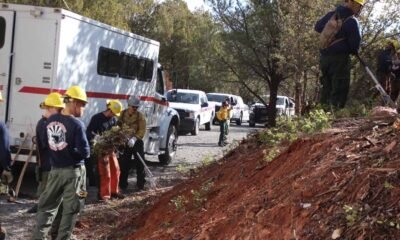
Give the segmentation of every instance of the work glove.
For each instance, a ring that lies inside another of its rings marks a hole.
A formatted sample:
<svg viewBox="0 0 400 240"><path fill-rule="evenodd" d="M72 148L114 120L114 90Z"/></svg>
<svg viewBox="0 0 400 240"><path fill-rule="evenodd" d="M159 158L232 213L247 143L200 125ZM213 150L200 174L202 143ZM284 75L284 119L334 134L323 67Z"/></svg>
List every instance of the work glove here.
<svg viewBox="0 0 400 240"><path fill-rule="evenodd" d="M2 173L1 177L2 181L4 178L5 183L6 183L10 184L13 180L13 176L10 170L4 170Z"/></svg>
<svg viewBox="0 0 400 240"><path fill-rule="evenodd" d="M133 148L137 139L135 136L131 138L130 138L128 142L128 146L131 148Z"/></svg>

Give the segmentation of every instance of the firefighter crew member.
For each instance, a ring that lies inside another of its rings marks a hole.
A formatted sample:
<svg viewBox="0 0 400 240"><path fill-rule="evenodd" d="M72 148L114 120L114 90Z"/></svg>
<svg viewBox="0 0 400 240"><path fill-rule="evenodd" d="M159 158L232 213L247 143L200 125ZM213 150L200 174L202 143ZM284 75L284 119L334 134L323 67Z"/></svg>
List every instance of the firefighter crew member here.
<svg viewBox="0 0 400 240"><path fill-rule="evenodd" d="M136 166L137 186L139 190L144 190L145 181L145 177L144 166L138 157L139 154L144 161L144 149L143 138L145 134L146 128L146 121L144 116L141 112L137 111L140 104L140 100L132 95L128 101L128 108L123 111L122 112L118 122L119 126L125 125L133 130L134 134L129 140L120 159L119 158L121 171L119 186L123 189L126 189L128 185L128 177L129 171L133 164ZM134 160L132 163L132 154L134 156Z"/></svg>
<svg viewBox="0 0 400 240"><path fill-rule="evenodd" d="M12 163L11 156L9 140L9 133L7 128L4 122L0 121L0 162L1 182L5 184L6 185L10 184L13 180L13 176L11 170L11 161ZM3 101L3 98L1 92L0 93L0 103L4 102Z"/></svg>
<svg viewBox="0 0 400 240"><path fill-rule="evenodd" d="M47 139L47 132L46 127L47 123L47 119L51 116L55 114L59 114L64 107L63 100L61 94L54 92L48 95L44 101L40 104L40 108L45 110L45 111L42 117L38 122L36 126L36 143L38 154L36 172L36 179L39 183L37 189L37 198L43 193L47 183L48 175L51 169L50 160L50 153L48 148ZM37 213L37 203L32 208L28 210L28 213Z"/></svg>
<svg viewBox="0 0 400 240"><path fill-rule="evenodd" d="M337 7L336 10L328 13L317 22L315 26L315 30L320 33L324 30L324 28L327 23L335 13L343 20L343 24L335 36L335 40L327 47L323 49L320 49L320 67L322 74L321 78L322 88L320 102L323 106L336 109L344 108L346 103L350 85L350 75L351 67L350 54L357 54L359 50L361 40L361 36L359 28L359 24L357 20L354 16L358 16L366 0L345 0L344 4Z"/></svg>
<svg viewBox="0 0 400 240"><path fill-rule="evenodd" d="M394 94L392 97L392 89L393 87L396 92L396 86L392 86L395 82L395 77L392 70L393 65L392 61L396 56L396 49L398 49L399 45L398 41L394 40L387 40L385 44L385 48L378 53L377 70L377 74L378 80L381 85L388 95L390 95L392 100L395 101L395 99Z"/></svg>
<svg viewBox="0 0 400 240"><path fill-rule="evenodd" d="M49 117L46 128L47 130L47 142L50 152L51 166L51 170L48 177L48 182L44 192L40 196L38 205L37 222L33 235L33 239L46 239L53 221L62 202L62 208L61 219L56 239L70 239L76 220L78 214L83 207L84 198L87 196L86 187L86 175L84 161L90 154L90 149L85 132L85 126L78 118L82 116L87 100L86 92L78 86L72 86L66 92L64 96L65 107L60 114L55 114Z"/></svg>
<svg viewBox="0 0 400 240"><path fill-rule="evenodd" d="M396 54L392 61L392 71L394 75L394 79L392 81L392 86L390 98L396 103L398 97L400 92L400 49L398 49Z"/></svg>
<svg viewBox="0 0 400 240"><path fill-rule="evenodd" d="M228 101L223 101L220 109L216 114L218 120L220 124L220 132L218 145L222 147L228 144L227 141L227 135L228 123L230 115L231 108L228 103Z"/></svg>
<svg viewBox="0 0 400 240"><path fill-rule="evenodd" d="M4 122L0 121L0 171L1 175L0 182L0 195L3 194L8 195L9 191L8 186L13 180L13 176L11 172L11 161L12 163L11 157L9 141L9 133L7 128ZM0 240L2 239L6 239L6 229L2 227L1 226L1 218L0 220ZM0 93L0 103L3 102L3 98L1 92Z"/></svg>
<svg viewBox="0 0 400 240"><path fill-rule="evenodd" d="M121 199L125 197L119 192L119 185L120 169L116 154L114 149L110 149L110 153L103 156L95 156L97 159L97 167L99 175L99 195L98 193L99 200L108 200L111 198L117 198ZM110 129L117 124L117 118L122 110L122 103L118 100L107 100L107 110L96 114L91 119L86 132L89 141L92 142L97 136Z"/></svg>

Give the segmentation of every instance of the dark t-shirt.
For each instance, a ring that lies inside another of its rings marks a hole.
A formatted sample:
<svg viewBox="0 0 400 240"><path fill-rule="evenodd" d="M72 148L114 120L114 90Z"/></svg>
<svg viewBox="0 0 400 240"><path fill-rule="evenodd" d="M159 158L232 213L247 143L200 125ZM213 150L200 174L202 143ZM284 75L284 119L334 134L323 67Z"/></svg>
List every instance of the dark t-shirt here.
<svg viewBox="0 0 400 240"><path fill-rule="evenodd" d="M51 163L52 167L62 168L64 167L80 165L84 164L84 160L90 156L90 150L88 141L85 132L85 126L80 120L72 116L68 116L60 114L54 114L48 120L47 127L47 141L50 153Z"/></svg>
<svg viewBox="0 0 400 240"><path fill-rule="evenodd" d="M93 139L96 134L100 134L100 136L103 132L108 130L115 126L117 122L117 120L114 116L110 118L105 116L103 112L99 113L95 114L91 119L86 131L86 133L89 143L91 144Z"/></svg>

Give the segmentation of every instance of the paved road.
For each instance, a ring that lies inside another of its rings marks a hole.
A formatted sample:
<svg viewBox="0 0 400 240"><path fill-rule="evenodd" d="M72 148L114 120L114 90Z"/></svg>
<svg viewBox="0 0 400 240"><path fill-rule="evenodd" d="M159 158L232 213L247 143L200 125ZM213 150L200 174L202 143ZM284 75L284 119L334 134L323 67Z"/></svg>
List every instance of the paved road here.
<svg viewBox="0 0 400 240"><path fill-rule="evenodd" d="M219 147L217 143L219 135L219 126L213 125L211 131L206 131L203 126L197 136L187 135L180 135L178 141L178 148L176 157L168 166L164 166L159 163L156 156L146 156L146 159L151 162L149 167L155 177L159 187L166 187L173 186L186 176L182 173L187 171L192 168L209 162L215 159L219 159L230 146L223 147ZM29 239L34 223L34 215L25 213L30 208L35 201L29 198L35 192L36 188L33 171L29 171L26 176L22 185L20 203L18 204L6 202L0 198L0 219L2 226L6 227L9 234L9 239ZM259 128L250 128L247 123L242 126L231 125L228 137L228 141L232 144L245 138L248 134L257 130ZM96 202L97 190L95 187L90 187L86 209L92 209L97 207L91 203ZM136 179L133 171L129 180L130 184L126 193L129 194L135 194L136 191L135 186Z"/></svg>

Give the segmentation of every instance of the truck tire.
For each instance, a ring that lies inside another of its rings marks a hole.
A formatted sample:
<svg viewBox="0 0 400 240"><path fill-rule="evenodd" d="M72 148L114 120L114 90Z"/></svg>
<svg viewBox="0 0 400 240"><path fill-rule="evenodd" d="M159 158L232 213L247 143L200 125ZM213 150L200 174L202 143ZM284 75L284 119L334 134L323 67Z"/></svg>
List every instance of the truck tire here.
<svg viewBox="0 0 400 240"><path fill-rule="evenodd" d="M175 125L170 125L167 136L167 145L166 143L167 148L165 149L165 153L158 156L158 158L161 164L166 165L168 165L172 160L175 156L177 148L177 145L178 133Z"/></svg>
<svg viewBox="0 0 400 240"><path fill-rule="evenodd" d="M249 121L249 126L251 127L255 127L255 121L251 119Z"/></svg>
<svg viewBox="0 0 400 240"><path fill-rule="evenodd" d="M236 124L239 126L242 124L243 114L241 111L239 119L236 120Z"/></svg>
<svg viewBox="0 0 400 240"><path fill-rule="evenodd" d="M206 130L210 131L211 129L212 122L214 118L214 114L212 114L212 115L209 122L205 124L205 130Z"/></svg>
<svg viewBox="0 0 400 240"><path fill-rule="evenodd" d="M198 135L199 131L199 127L200 121L198 117L195 122L195 124L194 128L191 132L191 135L195 135L194 136Z"/></svg>

